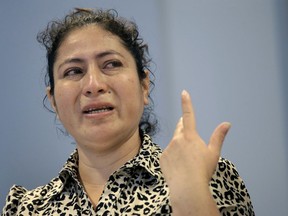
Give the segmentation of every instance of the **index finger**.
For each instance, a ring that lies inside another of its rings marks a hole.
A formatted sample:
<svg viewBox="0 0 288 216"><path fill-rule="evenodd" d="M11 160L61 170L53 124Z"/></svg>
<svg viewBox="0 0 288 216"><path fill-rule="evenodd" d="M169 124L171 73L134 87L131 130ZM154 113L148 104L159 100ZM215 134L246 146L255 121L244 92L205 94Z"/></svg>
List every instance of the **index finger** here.
<svg viewBox="0 0 288 216"><path fill-rule="evenodd" d="M196 121L194 111L192 104L191 98L189 94L186 90L183 90L181 95L182 103L182 115L183 121L184 131L188 131L191 132L196 131Z"/></svg>

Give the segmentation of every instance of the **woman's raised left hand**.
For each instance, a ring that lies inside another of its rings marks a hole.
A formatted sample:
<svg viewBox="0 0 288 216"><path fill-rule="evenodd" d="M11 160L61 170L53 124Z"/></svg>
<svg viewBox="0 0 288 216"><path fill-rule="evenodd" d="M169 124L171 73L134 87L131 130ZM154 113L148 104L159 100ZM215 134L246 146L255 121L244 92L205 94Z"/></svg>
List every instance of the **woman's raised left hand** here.
<svg viewBox="0 0 288 216"><path fill-rule="evenodd" d="M190 96L187 91L182 91L182 115L176 127L173 138L163 153L160 159L161 168L170 191L170 196L173 212L182 216L191 214L196 215L219 215L219 212L213 199L209 189L209 183L217 165L220 155L223 142L226 135L230 127L230 123L224 122L217 126L212 134L208 144L205 143L196 130L196 125L195 116Z"/></svg>

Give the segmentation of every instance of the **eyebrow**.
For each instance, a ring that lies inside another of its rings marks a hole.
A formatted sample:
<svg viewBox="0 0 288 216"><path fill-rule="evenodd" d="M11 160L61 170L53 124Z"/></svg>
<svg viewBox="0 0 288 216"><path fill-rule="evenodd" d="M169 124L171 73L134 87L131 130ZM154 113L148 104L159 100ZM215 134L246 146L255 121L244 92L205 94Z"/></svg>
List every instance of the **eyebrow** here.
<svg viewBox="0 0 288 216"><path fill-rule="evenodd" d="M125 58L122 54L114 50L108 50L106 51L101 52L97 54L96 53L95 59L103 58L104 57L109 55L113 55L115 54L121 56L123 58ZM63 65L71 63L82 63L85 61L81 58L77 58L78 57L74 58L69 58L67 59L59 65L58 69L60 69Z"/></svg>

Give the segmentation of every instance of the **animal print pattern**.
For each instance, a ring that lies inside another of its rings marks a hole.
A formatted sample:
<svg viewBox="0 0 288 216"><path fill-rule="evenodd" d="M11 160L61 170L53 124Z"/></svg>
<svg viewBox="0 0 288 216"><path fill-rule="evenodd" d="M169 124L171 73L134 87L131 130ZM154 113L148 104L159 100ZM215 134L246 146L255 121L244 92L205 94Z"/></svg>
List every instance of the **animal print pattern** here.
<svg viewBox="0 0 288 216"><path fill-rule="evenodd" d="M161 150L159 146L153 143L151 139L148 135L144 135L142 145L138 155L126 163L118 170L111 175L106 185L96 208L93 207L83 187L78 179L78 154L76 149L71 155L57 177L51 180L47 185L41 186L33 190L28 190L23 187L14 185L11 189L7 197L6 204L1 215L6 216L14 215L21 216L33 215L66 216L87 215L91 216L112 215L171 215L172 209L169 200L169 189L165 181L160 168L159 159L161 154ZM231 161L220 158L217 168L211 180L210 185L211 192L223 216L224 215L254 215L253 209L248 192L243 182Z"/></svg>

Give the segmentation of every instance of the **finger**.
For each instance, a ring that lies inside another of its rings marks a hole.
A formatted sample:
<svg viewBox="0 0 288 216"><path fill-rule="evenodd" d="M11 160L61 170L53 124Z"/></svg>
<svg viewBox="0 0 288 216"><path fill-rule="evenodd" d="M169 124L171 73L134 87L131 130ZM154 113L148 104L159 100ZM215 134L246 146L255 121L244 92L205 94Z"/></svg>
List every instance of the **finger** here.
<svg viewBox="0 0 288 216"><path fill-rule="evenodd" d="M190 132L192 132L196 130L196 123L195 116L192 104L190 95L189 94L186 90L183 90L182 93L182 113L184 130Z"/></svg>
<svg viewBox="0 0 288 216"><path fill-rule="evenodd" d="M173 136L175 137L179 135L183 132L183 118L181 117L178 122L174 131L174 135Z"/></svg>
<svg viewBox="0 0 288 216"><path fill-rule="evenodd" d="M224 140L228 132L231 127L231 124L228 122L224 122L217 126L217 127L214 131L210 139L209 146L213 151L218 153L220 155L221 150L224 142Z"/></svg>

